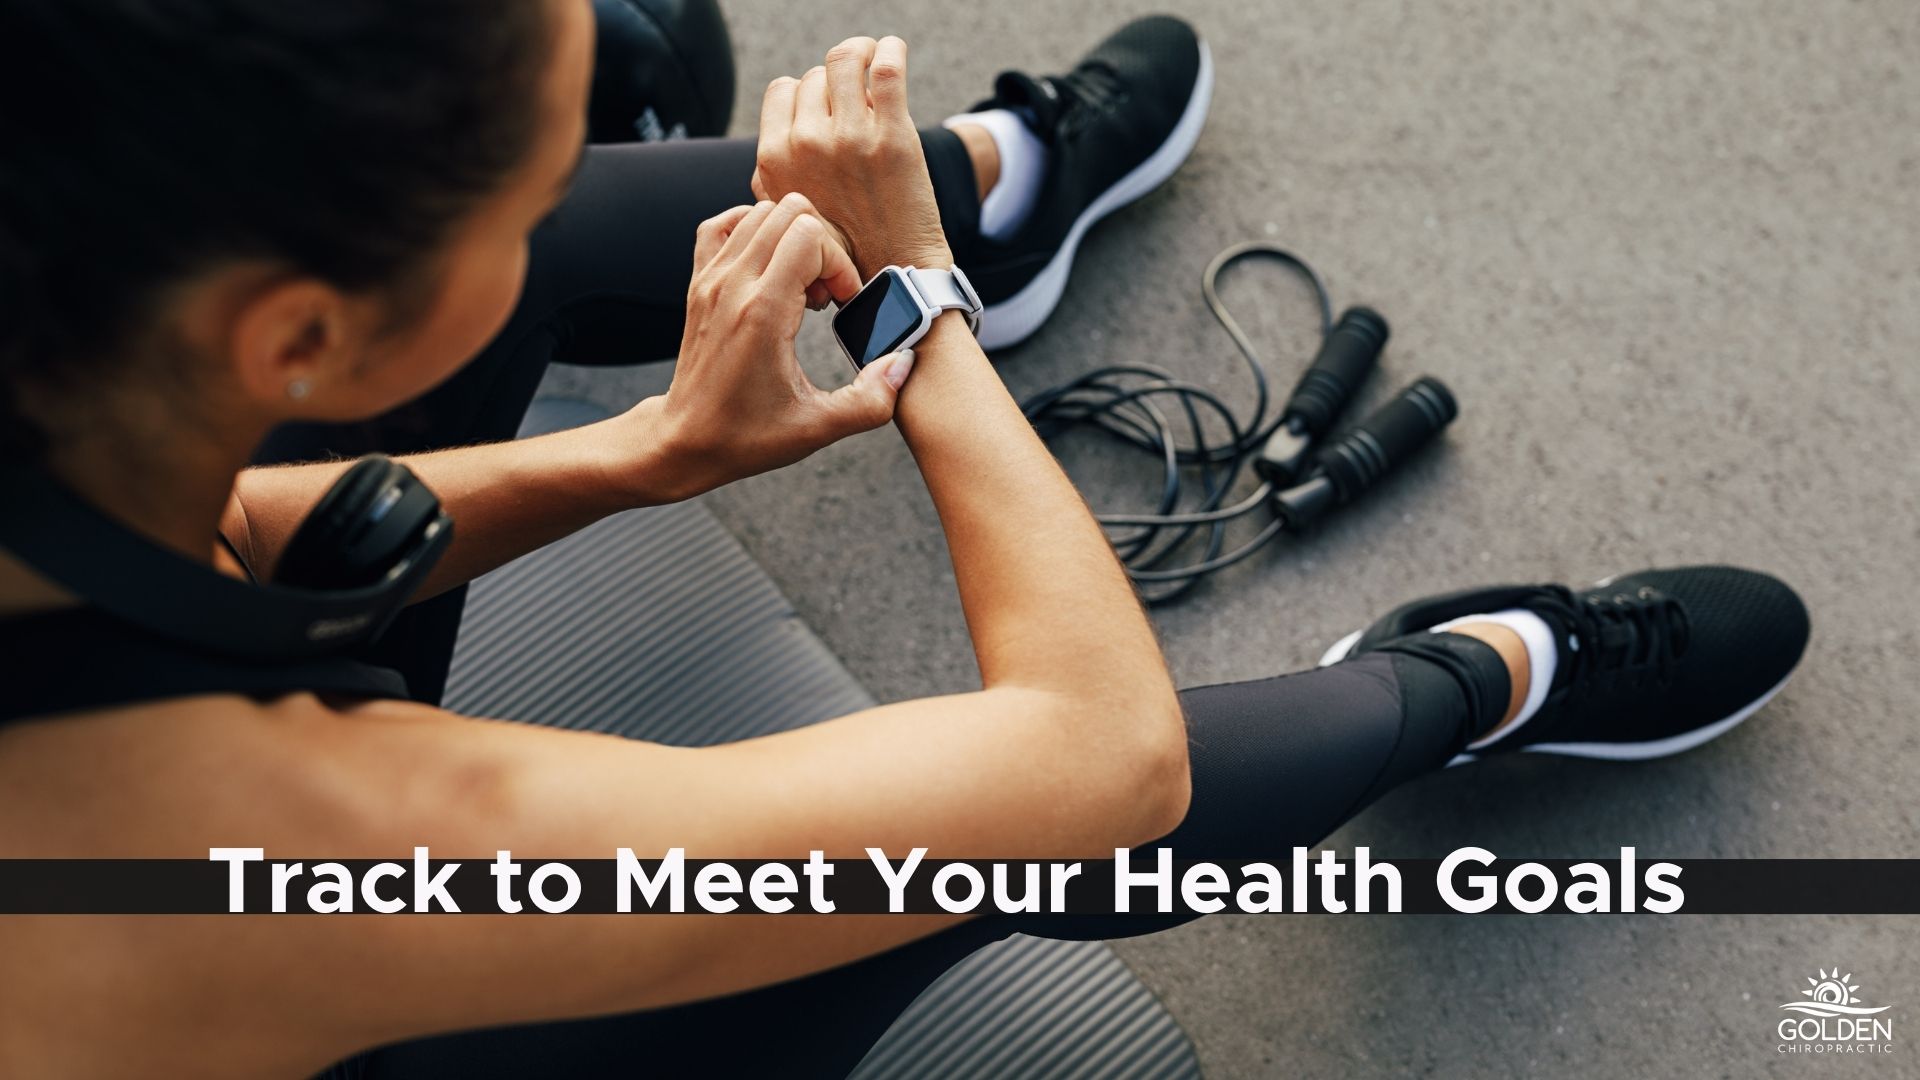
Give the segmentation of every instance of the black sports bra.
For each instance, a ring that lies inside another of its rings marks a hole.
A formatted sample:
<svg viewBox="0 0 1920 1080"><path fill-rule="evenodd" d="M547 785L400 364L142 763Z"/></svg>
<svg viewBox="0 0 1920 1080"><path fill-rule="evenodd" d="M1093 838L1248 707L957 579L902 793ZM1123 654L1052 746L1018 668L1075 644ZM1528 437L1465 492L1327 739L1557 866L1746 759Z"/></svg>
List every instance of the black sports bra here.
<svg viewBox="0 0 1920 1080"><path fill-rule="evenodd" d="M147 633L96 609L78 606L0 620L0 724L54 714L206 694L234 693L263 698L300 691L378 698L407 698L407 685L398 672L344 657L285 662L253 663L197 649Z"/></svg>

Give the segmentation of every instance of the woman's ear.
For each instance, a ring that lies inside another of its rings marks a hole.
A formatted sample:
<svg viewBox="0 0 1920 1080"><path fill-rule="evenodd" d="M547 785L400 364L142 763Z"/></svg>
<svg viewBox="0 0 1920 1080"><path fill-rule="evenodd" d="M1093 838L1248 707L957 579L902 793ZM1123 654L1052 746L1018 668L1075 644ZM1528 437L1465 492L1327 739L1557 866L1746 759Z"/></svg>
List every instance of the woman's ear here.
<svg viewBox="0 0 1920 1080"><path fill-rule="evenodd" d="M311 278L282 279L257 288L239 301L231 316L227 353L244 396L268 410L320 418L350 405L338 399L342 390L349 394L356 336L353 325L360 312L338 289ZM337 399L328 405L329 390Z"/></svg>

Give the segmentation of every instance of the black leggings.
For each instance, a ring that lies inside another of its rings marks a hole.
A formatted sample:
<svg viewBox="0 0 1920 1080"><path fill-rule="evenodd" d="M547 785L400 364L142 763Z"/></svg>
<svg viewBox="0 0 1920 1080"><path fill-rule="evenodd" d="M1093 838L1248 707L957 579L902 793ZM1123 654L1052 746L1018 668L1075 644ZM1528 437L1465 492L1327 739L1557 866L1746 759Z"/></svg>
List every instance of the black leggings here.
<svg viewBox="0 0 1920 1080"><path fill-rule="evenodd" d="M592 148L573 195L536 237L526 296L501 336L454 379L415 403L365 425L291 427L276 433L260 454L263 461L301 460L327 453L412 452L512 436L548 363L635 363L669 357L679 345L695 228L701 220L750 198L753 144L741 139ZM1438 768L1500 714L1508 695L1505 670L1490 647L1455 635L1424 635L1421 640L1319 670L1181 692L1190 730L1193 796L1187 819L1161 843L1194 860L1276 857L1297 845L1312 845L1398 783ZM979 919L875 957L804 979L715 1001L617 1017L456 1034L382 1049L355 1062L367 1077L630 1076L641 1059L665 1076L713 1069L716 1048L726 1047L726 1071L743 1075L845 1075L921 990L970 952L1015 932L1055 938L1102 939L1149 932L1187 921L1179 916L1002 916ZM380 645L378 659L403 670L417 698L438 700L465 596L456 592L410 608ZM935 188L956 253L966 251L977 222L977 196L965 151L949 132L923 133Z"/></svg>

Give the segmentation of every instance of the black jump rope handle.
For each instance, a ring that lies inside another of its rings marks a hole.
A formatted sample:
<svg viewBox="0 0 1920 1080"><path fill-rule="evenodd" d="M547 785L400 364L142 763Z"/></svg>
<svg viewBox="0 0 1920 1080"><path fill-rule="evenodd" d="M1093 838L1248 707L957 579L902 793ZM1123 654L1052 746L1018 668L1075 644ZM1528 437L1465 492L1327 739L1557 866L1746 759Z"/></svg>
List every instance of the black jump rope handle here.
<svg viewBox="0 0 1920 1080"><path fill-rule="evenodd" d="M1340 412L1372 371L1390 336L1389 325L1380 314L1367 307L1354 307L1346 311L1325 339L1313 361L1295 386L1282 415L1300 418L1308 434L1319 437L1331 429Z"/></svg>
<svg viewBox="0 0 1920 1080"><path fill-rule="evenodd" d="M1318 518L1331 507L1351 501L1438 436L1458 415L1458 406L1451 392L1437 379L1423 376L1398 394L1358 426L1320 449L1315 456L1316 473L1312 478L1275 496L1276 509L1291 529Z"/></svg>
<svg viewBox="0 0 1920 1080"><path fill-rule="evenodd" d="M1371 373L1391 333L1385 317L1368 307L1349 308L1325 337L1315 357L1293 389L1281 413L1283 423L1268 440L1254 464L1261 475L1283 488L1309 472L1313 442L1330 431L1342 410Z"/></svg>

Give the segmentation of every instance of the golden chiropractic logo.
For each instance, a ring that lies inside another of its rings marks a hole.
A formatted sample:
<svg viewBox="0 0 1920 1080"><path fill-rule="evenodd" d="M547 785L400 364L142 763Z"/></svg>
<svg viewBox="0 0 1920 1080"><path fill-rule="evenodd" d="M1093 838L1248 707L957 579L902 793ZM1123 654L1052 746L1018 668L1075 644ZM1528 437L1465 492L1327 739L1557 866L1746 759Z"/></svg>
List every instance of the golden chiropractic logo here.
<svg viewBox="0 0 1920 1080"><path fill-rule="evenodd" d="M1854 983L1852 973L1841 974L1838 966L1831 970L1819 969L1817 977L1807 976L1808 988L1800 991L1801 996L1810 1000L1785 1002L1778 1008L1799 1015L1782 1018L1776 1026L1779 1053L1845 1054L1858 1053L1891 1053L1893 1048L1892 1021L1879 1015L1891 1009L1891 1005L1867 1006L1858 995L1860 987Z"/></svg>

